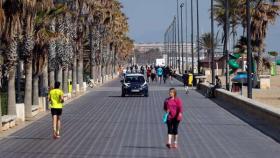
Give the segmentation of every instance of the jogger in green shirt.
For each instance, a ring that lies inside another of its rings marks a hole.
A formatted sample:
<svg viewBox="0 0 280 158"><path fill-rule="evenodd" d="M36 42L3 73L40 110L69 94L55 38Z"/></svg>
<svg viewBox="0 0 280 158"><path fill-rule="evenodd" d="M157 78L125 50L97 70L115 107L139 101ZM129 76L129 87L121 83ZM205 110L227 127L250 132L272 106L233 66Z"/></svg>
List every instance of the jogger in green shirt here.
<svg viewBox="0 0 280 158"><path fill-rule="evenodd" d="M50 104L49 107L51 110L52 117L53 129L53 138L60 138L61 121L61 117L62 111L64 104L63 106L64 98L63 99L64 94L63 91L59 89L60 87L60 82L55 82L55 86L54 89L50 90L49 97Z"/></svg>

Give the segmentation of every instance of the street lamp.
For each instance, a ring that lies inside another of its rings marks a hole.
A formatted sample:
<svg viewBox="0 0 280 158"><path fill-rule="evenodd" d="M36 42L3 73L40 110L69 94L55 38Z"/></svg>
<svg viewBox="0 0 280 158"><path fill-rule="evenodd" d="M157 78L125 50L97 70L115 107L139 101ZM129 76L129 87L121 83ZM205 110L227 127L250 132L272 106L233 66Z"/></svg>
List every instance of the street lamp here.
<svg viewBox="0 0 280 158"><path fill-rule="evenodd" d="M189 67L188 58L188 4L187 6L188 2L187 4L188 0L185 0L186 7L185 8L186 23L186 29L185 27L186 31L186 58L185 56L186 60L186 69L187 71Z"/></svg>
<svg viewBox="0 0 280 158"><path fill-rule="evenodd" d="M181 72L180 69L180 46L179 45L180 37L179 33L180 35L180 31L179 28L180 30L179 26L180 28L179 23L179 2L178 1L180 0L177 0L177 42L175 42L176 44L177 49L176 47L177 51L176 52L177 56L176 54L176 60L178 56L179 57L178 60L178 64L179 74ZM178 41L178 45L177 43Z"/></svg>
<svg viewBox="0 0 280 158"><path fill-rule="evenodd" d="M200 72L200 62L199 64L200 58L200 43L199 42L200 34L199 27L200 29L199 20L199 1L198 0L196 1L197 3L197 59L198 57L197 61L198 75Z"/></svg>
<svg viewBox="0 0 280 158"><path fill-rule="evenodd" d="M171 67L175 68L173 67L177 67L176 52L176 17L175 15L173 22L173 30L172 28L173 36L172 45L173 59L173 66Z"/></svg>
<svg viewBox="0 0 280 158"><path fill-rule="evenodd" d="M194 29L193 26L194 28L193 17L193 0L191 0L191 45L192 59L192 74L194 74Z"/></svg>
<svg viewBox="0 0 280 158"><path fill-rule="evenodd" d="M215 74L214 70L215 72L214 67L214 43L215 45L214 40L214 15L213 10L214 6L214 2L213 1L215 0L211 0L211 71L212 79L212 83L215 84Z"/></svg>
<svg viewBox="0 0 280 158"><path fill-rule="evenodd" d="M226 61L227 65L226 63L226 88L229 92L230 88L229 73L229 55L228 46L229 26L229 4L228 0L226 0L225 3L225 17L226 21L225 28L225 47Z"/></svg>
<svg viewBox="0 0 280 158"><path fill-rule="evenodd" d="M182 59L182 66L181 70L182 68L182 73L184 73L184 44L183 29L183 10L184 4L183 2L180 6L181 16L181 51L182 55L181 53L182 57L181 61Z"/></svg>
<svg viewBox="0 0 280 158"><path fill-rule="evenodd" d="M251 41L251 19L250 8L251 10L250 5L250 0L246 0L246 9L247 25L247 78L248 98L251 98L252 100L252 78L251 80L252 76L252 58Z"/></svg>

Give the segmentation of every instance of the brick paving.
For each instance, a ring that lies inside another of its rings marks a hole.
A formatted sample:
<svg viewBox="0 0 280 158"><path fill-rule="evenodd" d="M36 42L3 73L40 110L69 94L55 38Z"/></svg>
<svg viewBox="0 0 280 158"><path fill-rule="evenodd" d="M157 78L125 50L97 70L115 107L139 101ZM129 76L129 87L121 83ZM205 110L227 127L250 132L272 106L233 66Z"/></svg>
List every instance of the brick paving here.
<svg viewBox="0 0 280 158"><path fill-rule="evenodd" d="M68 104L63 112L63 128L61 140L53 140L51 137L51 118L48 116L38 120L19 131L0 141L0 158L83 158L85 157L94 158L182 158L279 158L280 152L280 144L216 104L193 90L187 96L178 81L171 84L161 85L154 83L150 85L150 97L120 97L120 85L119 81L113 81L100 88L89 93L79 99ZM163 113L162 108L163 101L167 96L169 87L178 87L179 96L183 99L185 112L183 121L180 125L179 133L180 137L178 150L170 150L165 147L165 138L167 130L161 119Z"/></svg>

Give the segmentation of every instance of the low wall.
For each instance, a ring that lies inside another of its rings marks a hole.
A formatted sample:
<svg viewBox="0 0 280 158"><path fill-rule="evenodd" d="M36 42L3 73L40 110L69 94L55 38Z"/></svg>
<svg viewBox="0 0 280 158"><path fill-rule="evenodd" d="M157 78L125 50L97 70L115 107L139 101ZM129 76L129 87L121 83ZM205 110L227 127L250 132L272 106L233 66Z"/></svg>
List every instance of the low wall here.
<svg viewBox="0 0 280 158"><path fill-rule="evenodd" d="M183 82L182 75L178 74L175 74L174 76L178 81Z"/></svg>
<svg viewBox="0 0 280 158"><path fill-rule="evenodd" d="M270 123L272 125L276 127L278 127L280 123L280 110L276 108L274 108L268 105L263 104L251 99L249 99L243 96L238 95L234 93L227 91L223 89L217 89L215 92L215 99L222 102L234 107L234 108L238 108L242 110L247 113L251 114L255 117L259 117L258 118ZM208 87L208 85L204 83L202 83L201 85L200 83L200 88L198 91L203 94L205 94Z"/></svg>

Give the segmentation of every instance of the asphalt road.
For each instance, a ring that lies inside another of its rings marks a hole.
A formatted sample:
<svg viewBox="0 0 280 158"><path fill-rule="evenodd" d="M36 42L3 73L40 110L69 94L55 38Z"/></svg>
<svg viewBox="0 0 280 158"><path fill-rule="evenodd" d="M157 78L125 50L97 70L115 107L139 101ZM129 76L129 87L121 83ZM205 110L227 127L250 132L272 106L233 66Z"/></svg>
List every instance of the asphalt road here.
<svg viewBox="0 0 280 158"><path fill-rule="evenodd" d="M119 81L115 80L98 89L93 90L77 100L74 101L67 105L63 112L63 121L62 137L58 140L53 140L51 136L51 117L47 116L37 121L6 138L0 140L0 158L81 158L85 157L94 158L178 158L280 158L280 144L276 141L245 122L205 97L193 90L187 95L179 82L175 81L171 84L161 85L154 83L150 85L150 95L148 98L144 97L120 97L120 85ZM176 87L180 96L184 103L184 119L179 128L179 148L176 150L170 150L165 147L167 129L161 120L163 113L162 109L164 100L167 96L169 87Z"/></svg>

